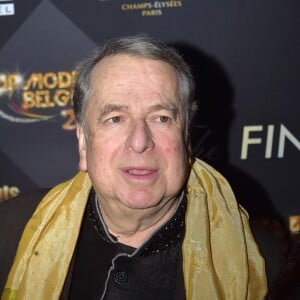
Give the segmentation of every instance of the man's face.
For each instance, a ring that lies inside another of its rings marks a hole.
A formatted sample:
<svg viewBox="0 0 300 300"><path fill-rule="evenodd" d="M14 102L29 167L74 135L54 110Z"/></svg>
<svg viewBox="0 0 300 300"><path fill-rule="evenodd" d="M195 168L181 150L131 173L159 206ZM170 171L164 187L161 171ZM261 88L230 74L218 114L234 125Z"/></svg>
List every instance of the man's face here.
<svg viewBox="0 0 300 300"><path fill-rule="evenodd" d="M133 209L142 209L160 206L177 197L186 179L188 160L185 142L183 136L182 119L177 91L177 82L174 70L171 66L164 62L125 54L107 57L97 64L92 72L90 87L90 99L85 116L88 138L84 136L82 128L78 125L77 132L79 141L80 161L79 165L81 170L88 172L97 194L104 201L112 201L110 204Z"/></svg>

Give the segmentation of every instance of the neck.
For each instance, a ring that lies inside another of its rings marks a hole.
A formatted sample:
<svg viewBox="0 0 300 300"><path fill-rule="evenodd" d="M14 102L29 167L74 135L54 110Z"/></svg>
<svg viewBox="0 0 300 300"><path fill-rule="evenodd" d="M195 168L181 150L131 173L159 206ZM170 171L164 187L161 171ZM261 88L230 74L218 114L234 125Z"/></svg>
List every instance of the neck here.
<svg viewBox="0 0 300 300"><path fill-rule="evenodd" d="M115 236L119 242L132 247L138 248L161 226L168 221L177 209L180 198L175 198L168 201L163 206L145 209L132 209L125 207L121 208L109 205L110 202L103 201L102 198L98 198L98 202L100 207L102 217L108 229L109 233Z"/></svg>

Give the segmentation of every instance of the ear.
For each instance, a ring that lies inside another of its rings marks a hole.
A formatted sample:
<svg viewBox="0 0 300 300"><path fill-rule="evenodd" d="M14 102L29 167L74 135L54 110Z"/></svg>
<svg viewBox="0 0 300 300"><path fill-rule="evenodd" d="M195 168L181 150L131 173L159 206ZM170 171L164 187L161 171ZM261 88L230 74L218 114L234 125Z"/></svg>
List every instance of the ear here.
<svg viewBox="0 0 300 300"><path fill-rule="evenodd" d="M81 126L78 122L76 125L76 133L78 141L79 159L79 169L82 171L87 171L87 167L86 150L86 139L83 128Z"/></svg>

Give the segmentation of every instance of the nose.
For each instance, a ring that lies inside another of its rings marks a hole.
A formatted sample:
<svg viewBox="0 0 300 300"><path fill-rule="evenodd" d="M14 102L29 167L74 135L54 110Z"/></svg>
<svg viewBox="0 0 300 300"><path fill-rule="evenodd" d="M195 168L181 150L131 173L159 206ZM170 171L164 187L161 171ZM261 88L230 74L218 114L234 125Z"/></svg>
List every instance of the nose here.
<svg viewBox="0 0 300 300"><path fill-rule="evenodd" d="M154 147L154 143L152 137L151 131L148 125L145 121L141 120L139 121L133 122L130 127L130 129L126 142L126 148L131 149L135 152L138 153L142 153L147 150L151 149Z"/></svg>

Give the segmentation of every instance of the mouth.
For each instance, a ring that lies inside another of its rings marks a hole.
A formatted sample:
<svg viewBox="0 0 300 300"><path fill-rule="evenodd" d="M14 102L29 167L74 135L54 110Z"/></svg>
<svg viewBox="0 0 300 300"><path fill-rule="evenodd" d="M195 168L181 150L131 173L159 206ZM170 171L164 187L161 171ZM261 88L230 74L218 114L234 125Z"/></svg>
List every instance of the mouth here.
<svg viewBox="0 0 300 300"><path fill-rule="evenodd" d="M158 174L158 169L149 168L145 167L130 167L122 169L123 174L129 178L141 180L149 180L155 178Z"/></svg>

